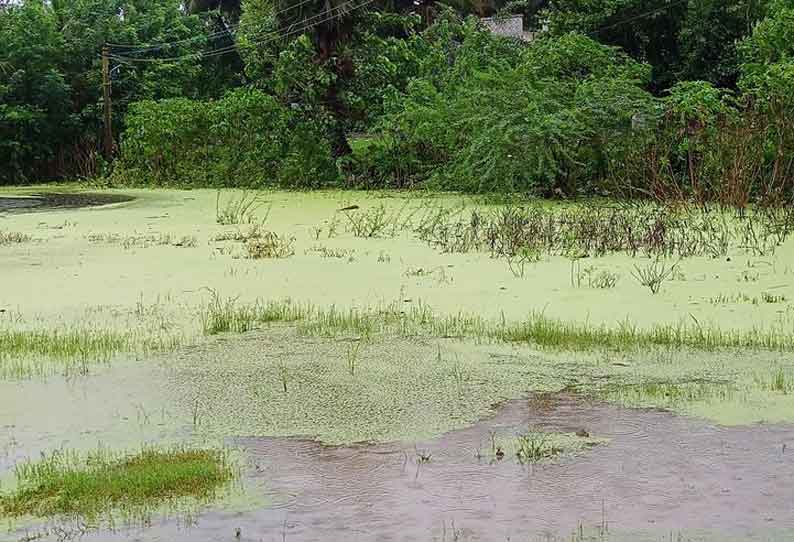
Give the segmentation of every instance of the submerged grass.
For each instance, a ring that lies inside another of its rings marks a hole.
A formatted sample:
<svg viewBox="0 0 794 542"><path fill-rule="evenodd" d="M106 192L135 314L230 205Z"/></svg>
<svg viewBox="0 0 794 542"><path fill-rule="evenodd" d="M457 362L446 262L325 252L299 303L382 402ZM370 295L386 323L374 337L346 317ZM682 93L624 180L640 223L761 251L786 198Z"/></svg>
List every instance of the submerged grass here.
<svg viewBox="0 0 794 542"><path fill-rule="evenodd" d="M226 451L206 449L193 450L179 448L165 451L145 449L135 454L121 454L101 449L86 455L67 452L54 453L37 462L28 462L16 465L16 487L10 493L0 494L0 516L16 517L29 516L44 517L63 516L93 519L112 512L119 512L127 518L142 519L159 506L181 498L190 497L205 501L212 500L219 488L235 479L236 471L231 464Z"/></svg>
<svg viewBox="0 0 794 542"><path fill-rule="evenodd" d="M183 341L183 337L173 334L153 334L132 330L120 331L108 329L72 327L61 329L37 329L29 330L0 328L0 378L27 378L33 376L43 376L61 371L67 376L88 374L92 365L107 362L116 355L132 352L143 354L177 348Z"/></svg>
<svg viewBox="0 0 794 542"><path fill-rule="evenodd" d="M7 245L15 244L19 244L31 241L32 237L27 234L19 232L5 232L0 229L0 246Z"/></svg>
<svg viewBox="0 0 794 542"><path fill-rule="evenodd" d="M603 349L618 351L635 351L651 347L677 348L706 351L734 349L794 351L794 333L781 329L724 330L712 325L702 325L693 318L693 323L658 324L648 328L641 328L628 321L612 326L563 321L545 316L542 312L532 312L525 320L517 322L492 321L473 314L461 313L445 316L437 315L427 306L421 303L407 307L399 303L372 308L343 310L333 306L326 309L289 300L238 304L236 299L222 300L213 292L213 299L204 309L202 316L204 333L210 335L229 331L242 332L254 329L260 325L275 322L295 322L303 334L329 337L347 334L367 337L376 333L396 332L403 336L426 336L440 338L465 338L498 342L530 344L545 349L563 351L589 351Z"/></svg>
<svg viewBox="0 0 794 542"><path fill-rule="evenodd" d="M752 209L738 216L719 210L706 210L684 207L673 208L651 204L637 205L597 205L589 202L558 207L542 204L509 205L492 209L468 209L464 206L454 207L431 207L417 220L411 222L412 229L419 238L446 252L468 252L474 250L488 250L493 256L513 257L524 249L552 255L581 255L600 256L617 252L625 252L633 256L677 257L706 256L714 258L725 256L731 249L740 249L752 255L771 255L794 231L794 213L789 209Z"/></svg>
<svg viewBox="0 0 794 542"><path fill-rule="evenodd" d="M0 329L0 358L27 355L32 355L63 359L92 358L104 358L115 354L128 348L130 340L128 336L120 333L104 330L82 330L52 331L36 330L32 331L4 330Z"/></svg>

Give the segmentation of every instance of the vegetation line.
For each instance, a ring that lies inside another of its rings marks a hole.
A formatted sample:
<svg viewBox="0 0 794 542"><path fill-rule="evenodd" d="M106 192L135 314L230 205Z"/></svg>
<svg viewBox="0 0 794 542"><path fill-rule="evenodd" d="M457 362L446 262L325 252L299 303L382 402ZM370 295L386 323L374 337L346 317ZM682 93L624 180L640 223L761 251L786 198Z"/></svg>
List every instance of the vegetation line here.
<svg viewBox="0 0 794 542"><path fill-rule="evenodd" d="M117 355L130 352L142 354L158 351L172 350L184 342L184 338L179 334L149 333L138 330L119 331L92 327L86 328L76 326L64 329L48 329L26 330L0 329L0 378L25 378L35 375L46 375L61 371L67 376L76 374L87 375L91 365L106 362Z"/></svg>
<svg viewBox="0 0 794 542"><path fill-rule="evenodd" d="M783 329L724 330L717 327L684 321L673 324L658 324L645 329L627 321L614 326L567 322L545 316L542 312L534 311L525 320L517 322L493 321L465 312L447 316L437 315L423 303L406 309L398 303L372 308L343 310L333 306L326 309L287 300L239 304L233 299L223 300L215 296L202 312L202 327L206 336L227 332L244 332L272 322L295 322L302 334L324 336L352 334L367 337L380 333L398 333L403 336L421 336L468 339L530 344L545 349L564 351L584 351L598 349L633 351L653 346L712 351L722 349L742 349L788 351L794 350L794 334Z"/></svg>

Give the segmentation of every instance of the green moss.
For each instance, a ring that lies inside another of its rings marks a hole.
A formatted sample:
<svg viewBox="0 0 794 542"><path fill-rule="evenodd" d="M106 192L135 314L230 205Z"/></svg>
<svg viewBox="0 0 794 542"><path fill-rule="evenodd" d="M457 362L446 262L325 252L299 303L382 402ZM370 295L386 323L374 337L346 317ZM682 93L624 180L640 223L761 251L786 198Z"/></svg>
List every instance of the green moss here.
<svg viewBox="0 0 794 542"><path fill-rule="evenodd" d="M117 511L136 516L161 504L178 498L189 497L205 500L212 498L218 488L234 480L235 474L224 451L175 449L167 451L147 450L131 455L116 454L102 450L83 456L70 453L56 453L37 462L24 463L16 467L17 487L10 493L0 495L0 515L12 517L33 516L41 517L62 516L79 516L94 518L107 512Z"/></svg>

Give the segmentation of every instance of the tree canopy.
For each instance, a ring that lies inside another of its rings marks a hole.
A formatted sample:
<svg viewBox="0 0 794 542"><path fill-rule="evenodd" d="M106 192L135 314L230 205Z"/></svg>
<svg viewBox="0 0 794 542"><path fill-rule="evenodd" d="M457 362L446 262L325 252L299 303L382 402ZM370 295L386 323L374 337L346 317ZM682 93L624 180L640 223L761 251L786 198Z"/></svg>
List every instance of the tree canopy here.
<svg viewBox="0 0 794 542"><path fill-rule="evenodd" d="M717 191L741 140L744 154L754 152L744 192L784 192L790 186L794 79L794 4L789 0L490 0L486 1L330 0L23 0L0 8L0 168L0 183L111 174L98 152L102 105L100 50L110 46L114 124L119 158L111 178L177 184L185 182L188 165L209 161L203 183L313 185L341 182L357 186L426 184L448 189L529 191L549 195L609 192L628 185L633 193L671 193L702 198ZM526 30L536 32L533 44L492 35L476 17L522 13ZM236 136L259 142L227 153ZM351 145L351 136L368 133L367 145ZM320 162L307 159L311 152L322 155Z"/></svg>

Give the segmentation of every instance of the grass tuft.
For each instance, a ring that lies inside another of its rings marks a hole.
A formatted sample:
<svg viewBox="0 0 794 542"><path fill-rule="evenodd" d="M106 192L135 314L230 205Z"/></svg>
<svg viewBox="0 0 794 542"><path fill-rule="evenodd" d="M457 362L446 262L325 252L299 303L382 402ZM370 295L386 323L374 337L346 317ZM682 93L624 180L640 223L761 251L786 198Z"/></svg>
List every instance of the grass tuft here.
<svg viewBox="0 0 794 542"><path fill-rule="evenodd" d="M253 224L258 221L256 213L262 205L258 194L245 191L238 197L233 197L221 204L221 191L218 189L216 197L216 224L223 225ZM259 223L264 223L269 215L270 209L268 208L266 215Z"/></svg>
<svg viewBox="0 0 794 542"><path fill-rule="evenodd" d="M183 336L164 333L152 334L138 330L117 331L108 329L74 327L58 329L14 329L0 328L0 378L28 378L32 376L45 376L60 371L66 376L87 375L92 365L108 362L116 355L132 352L143 354L174 349L183 342Z"/></svg>
<svg viewBox="0 0 794 542"><path fill-rule="evenodd" d="M19 244L31 241L32 237L27 234L19 232L8 232L0 231L0 246L14 244Z"/></svg>
<svg viewBox="0 0 794 542"><path fill-rule="evenodd" d="M15 472L17 485L10 493L0 494L0 515L15 517L31 516L42 517L62 516L94 518L116 511L133 518L144 518L156 507L180 498L191 497L206 501L215 497L216 490L236 478L236 472L230 463L227 452L215 450L192 450L179 448L165 451L145 449L135 454L121 454L101 449L84 455L68 452L54 453L37 462L27 462L17 465Z"/></svg>

